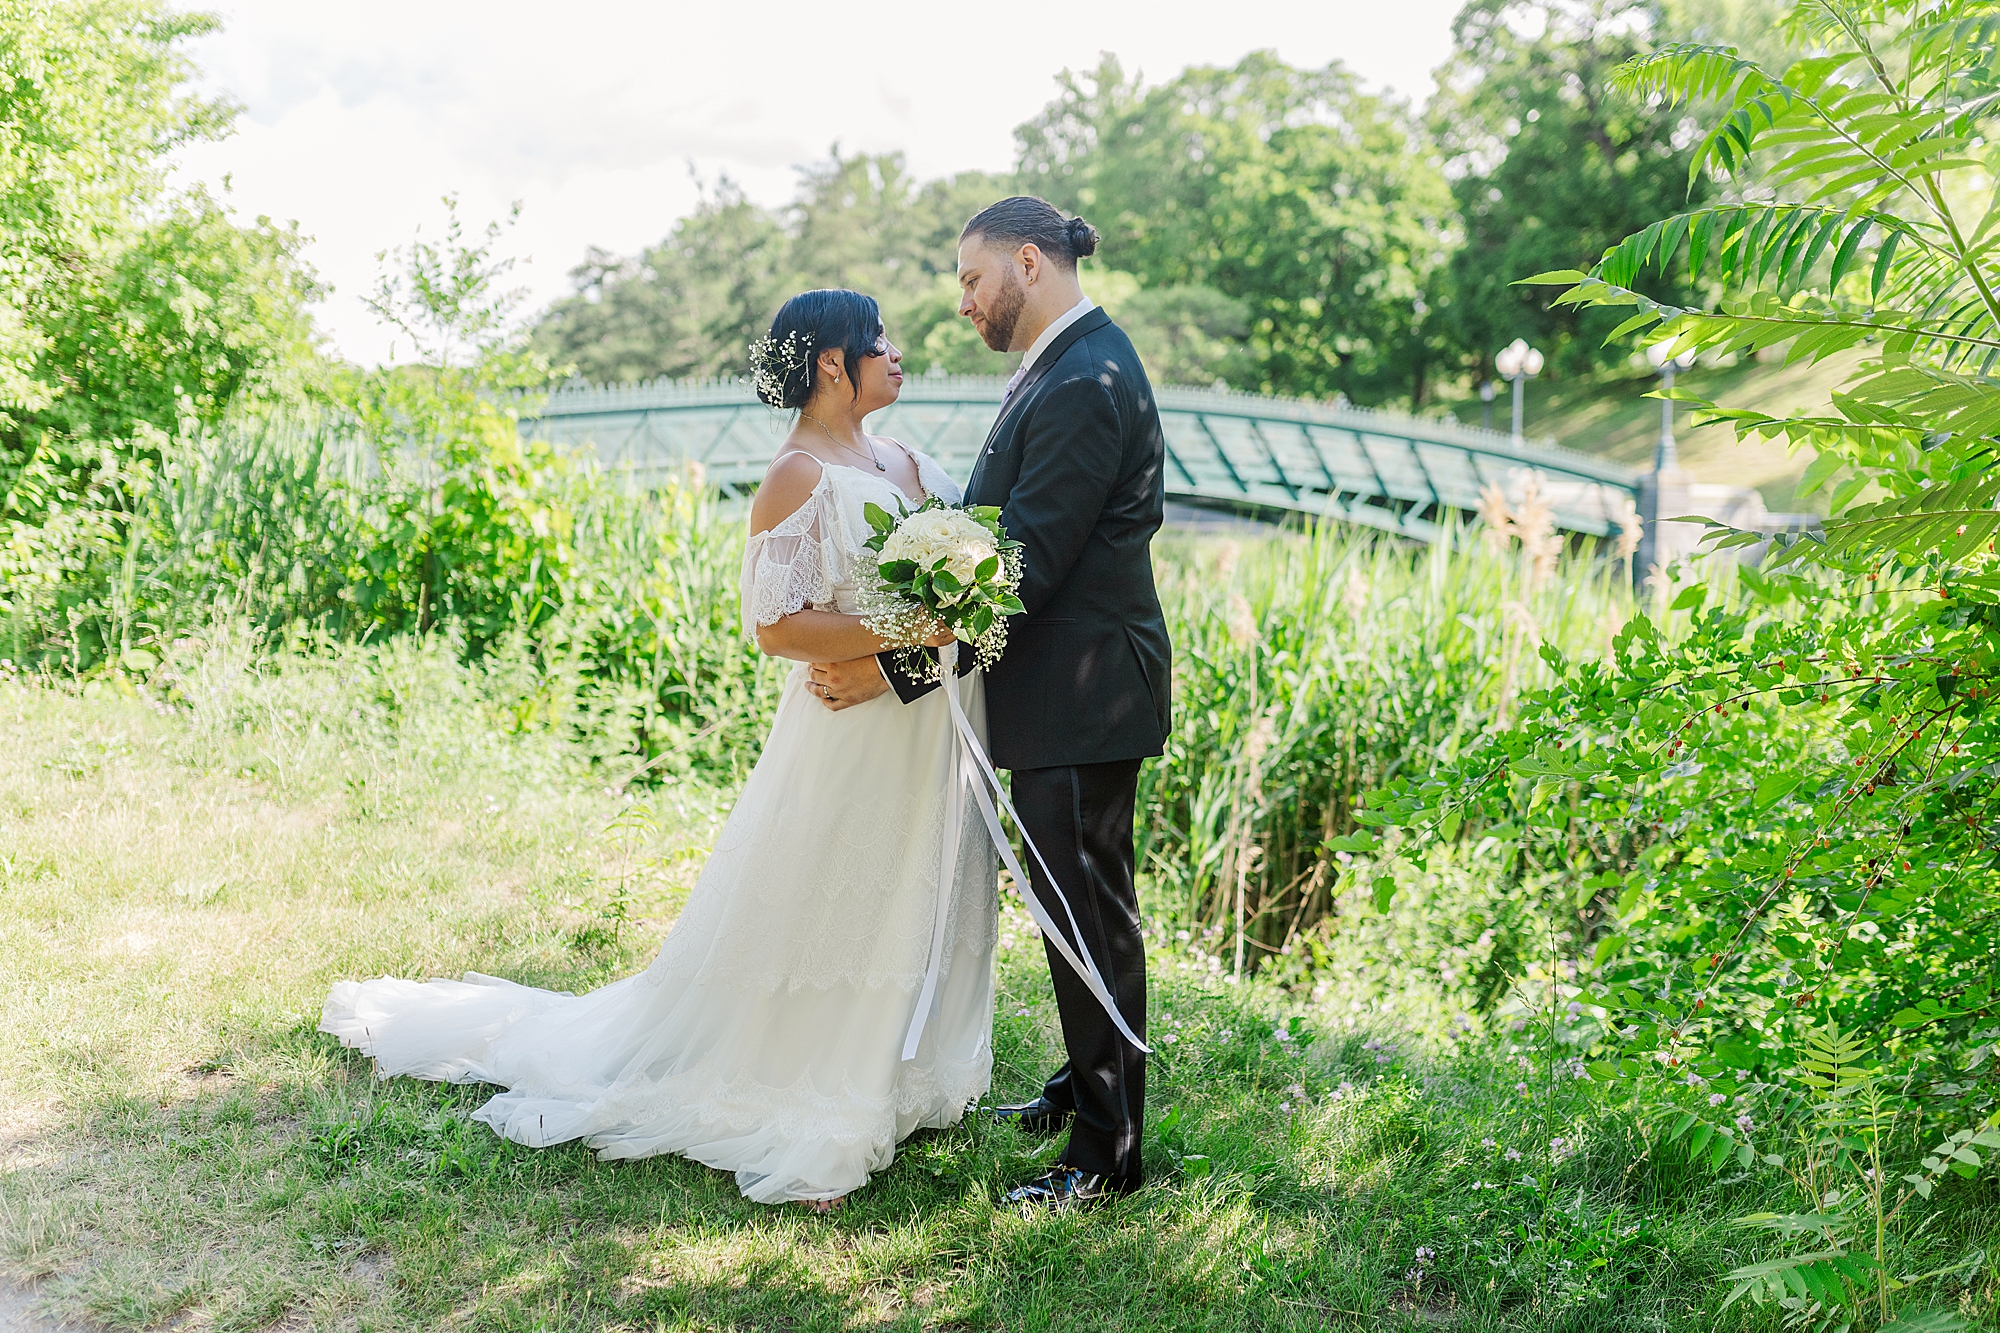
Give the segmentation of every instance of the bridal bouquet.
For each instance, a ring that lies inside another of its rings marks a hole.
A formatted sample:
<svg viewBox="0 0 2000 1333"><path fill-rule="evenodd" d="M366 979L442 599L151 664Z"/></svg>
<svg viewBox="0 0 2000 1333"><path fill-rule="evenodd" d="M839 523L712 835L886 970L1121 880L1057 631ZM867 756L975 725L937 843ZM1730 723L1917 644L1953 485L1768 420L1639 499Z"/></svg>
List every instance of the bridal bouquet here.
<svg viewBox="0 0 2000 1333"><path fill-rule="evenodd" d="M902 664L914 674L936 674L940 669L914 650L942 626L971 648L980 667L988 667L1003 654L1007 636L1006 617L1026 610L1015 595L1022 573L1021 544L1006 537L998 507L955 507L933 497L895 516L871 502L863 510L874 535L862 544L878 555L878 584L864 599L864 624L890 644L905 648Z"/></svg>

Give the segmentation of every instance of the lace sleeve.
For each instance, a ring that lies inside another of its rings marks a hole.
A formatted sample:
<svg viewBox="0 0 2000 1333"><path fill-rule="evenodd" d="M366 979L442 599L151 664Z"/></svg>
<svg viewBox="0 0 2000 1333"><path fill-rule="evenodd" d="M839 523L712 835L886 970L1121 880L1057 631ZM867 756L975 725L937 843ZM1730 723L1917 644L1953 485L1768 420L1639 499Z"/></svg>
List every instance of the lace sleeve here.
<svg viewBox="0 0 2000 1333"><path fill-rule="evenodd" d="M771 529L748 537L741 572L742 621L745 634L754 640L758 629L804 608L833 601L836 574L829 554L834 535L829 490L824 476L804 504Z"/></svg>

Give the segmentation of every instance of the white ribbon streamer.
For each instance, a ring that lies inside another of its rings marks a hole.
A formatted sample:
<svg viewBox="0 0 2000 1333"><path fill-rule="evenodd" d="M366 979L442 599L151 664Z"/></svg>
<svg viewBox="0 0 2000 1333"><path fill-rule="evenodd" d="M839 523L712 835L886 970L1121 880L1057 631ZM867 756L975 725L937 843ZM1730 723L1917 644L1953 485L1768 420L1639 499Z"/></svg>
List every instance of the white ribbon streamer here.
<svg viewBox="0 0 2000 1333"><path fill-rule="evenodd" d="M936 998L959 845L963 787L970 786L988 832L1039 930L1082 980L1122 1035L1143 1053L1152 1053L1126 1022L1087 948L1079 956L1042 904L1004 832L994 798L1021 833L1022 839L1060 902L1074 938L1081 944L1082 935L1069 901L1009 799L966 714L958 694L957 643L940 649L941 682L954 728L947 742L951 750L938 898L929 963L902 1055L904 1062L913 1059Z"/></svg>

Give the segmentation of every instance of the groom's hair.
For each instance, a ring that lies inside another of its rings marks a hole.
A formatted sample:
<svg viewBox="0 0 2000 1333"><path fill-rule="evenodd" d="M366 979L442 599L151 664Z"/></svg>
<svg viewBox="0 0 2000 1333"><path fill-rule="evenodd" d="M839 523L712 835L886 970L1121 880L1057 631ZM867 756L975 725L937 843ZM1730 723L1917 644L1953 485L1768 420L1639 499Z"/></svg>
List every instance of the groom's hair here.
<svg viewBox="0 0 2000 1333"><path fill-rule="evenodd" d="M988 245L1012 249L1031 242L1056 265L1073 271L1079 258L1094 254L1100 236L1095 228L1078 216L1067 218L1047 200L1032 196L1015 196L998 201L979 212L963 227L960 240L979 235Z"/></svg>

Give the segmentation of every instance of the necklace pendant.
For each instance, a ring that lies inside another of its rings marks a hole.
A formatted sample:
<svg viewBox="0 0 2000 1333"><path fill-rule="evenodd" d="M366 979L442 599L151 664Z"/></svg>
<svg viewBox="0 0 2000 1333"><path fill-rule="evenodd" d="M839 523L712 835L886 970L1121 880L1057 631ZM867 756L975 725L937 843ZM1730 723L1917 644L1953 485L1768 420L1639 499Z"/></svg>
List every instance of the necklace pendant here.
<svg viewBox="0 0 2000 1333"><path fill-rule="evenodd" d="M886 472L886 465L882 463L879 460L874 463L878 471L882 472Z"/></svg>

